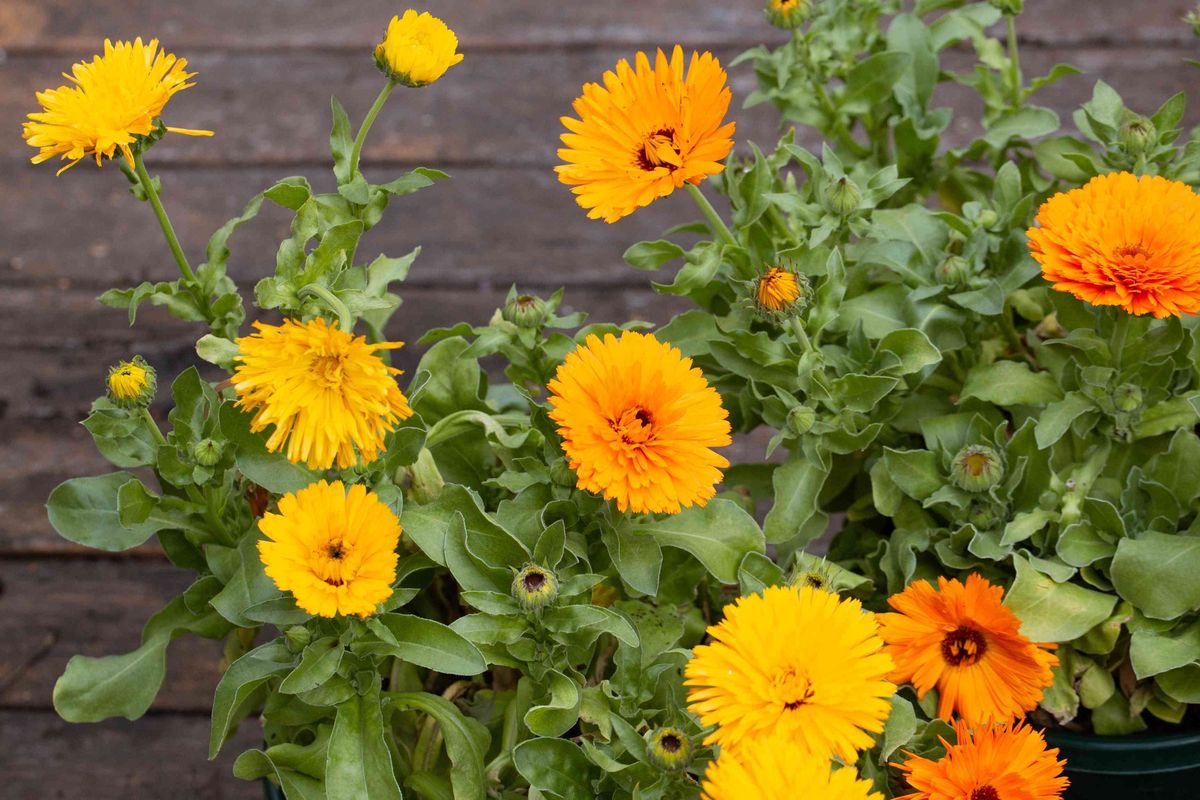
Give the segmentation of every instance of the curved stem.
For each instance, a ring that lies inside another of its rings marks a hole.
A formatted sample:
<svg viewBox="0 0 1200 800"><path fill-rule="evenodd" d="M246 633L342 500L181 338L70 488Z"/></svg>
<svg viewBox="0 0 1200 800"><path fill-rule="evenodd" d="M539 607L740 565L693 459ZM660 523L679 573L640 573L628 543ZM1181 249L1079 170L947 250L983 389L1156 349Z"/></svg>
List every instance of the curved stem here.
<svg viewBox="0 0 1200 800"><path fill-rule="evenodd" d="M297 294L302 299L307 296L315 296L322 300L338 317L341 330L347 333L352 333L354 325L354 319L345 303L328 289L317 284L308 284L300 289Z"/></svg>
<svg viewBox="0 0 1200 800"><path fill-rule="evenodd" d="M734 236L711 204L695 184L688 182L684 184L688 192L693 198L716 236L722 239L727 245L738 246Z"/></svg>
<svg viewBox="0 0 1200 800"><path fill-rule="evenodd" d="M813 346L805 329L803 320L796 316L793 316L790 321L793 335L795 336L802 349L806 352L814 350Z"/></svg>
<svg viewBox="0 0 1200 800"><path fill-rule="evenodd" d="M1015 16L1011 14L1006 14L1006 25L1008 52L1010 63L1009 67L1010 73L1009 77L1013 108L1019 108L1022 101L1022 78L1018 54L1018 44L1015 23Z"/></svg>
<svg viewBox="0 0 1200 800"><path fill-rule="evenodd" d="M192 284L196 284L196 277L188 262L173 228L145 166L141 153L135 153L134 158L134 167L142 188L153 209L177 264L185 280Z"/></svg>
<svg viewBox="0 0 1200 800"><path fill-rule="evenodd" d="M354 142L350 160L350 171L349 178L353 177L358 168L361 152L365 139L377 116L391 93L397 85L396 80L389 80L380 92L363 121L360 127Z"/></svg>
<svg viewBox="0 0 1200 800"><path fill-rule="evenodd" d="M140 413L143 421L159 446L164 445L167 443L160 429L147 408L142 408Z"/></svg>

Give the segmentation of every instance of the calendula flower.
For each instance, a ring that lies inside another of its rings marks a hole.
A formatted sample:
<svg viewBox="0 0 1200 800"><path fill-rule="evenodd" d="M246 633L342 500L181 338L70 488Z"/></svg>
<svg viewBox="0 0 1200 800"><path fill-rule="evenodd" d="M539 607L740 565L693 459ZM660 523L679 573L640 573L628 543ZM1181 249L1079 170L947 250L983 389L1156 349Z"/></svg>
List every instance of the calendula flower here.
<svg viewBox="0 0 1200 800"><path fill-rule="evenodd" d="M787 30L798 28L812 15L811 0L767 0L764 11L768 21L775 26Z"/></svg>
<svg viewBox="0 0 1200 800"><path fill-rule="evenodd" d="M787 737L768 736L736 749L722 749L719 757L706 768L701 789L702 800L788 800L806 798L825 800L883 800L882 795L874 791L871 783L860 779L852 768L833 770L828 758L817 756Z"/></svg>
<svg viewBox="0 0 1200 800"><path fill-rule="evenodd" d="M528 564L515 574L511 586L511 592L522 608L528 611L538 611L554 603L558 595L559 582L554 572L536 564Z"/></svg>
<svg viewBox="0 0 1200 800"><path fill-rule="evenodd" d="M241 408L255 412L250 429L255 432L274 426L266 446L272 453L286 447L286 458L314 469L349 468L361 460L369 464L384 450L384 435L413 413L393 377L402 373L383 362L375 352L402 346L400 342L367 343L363 336L354 336L319 318L303 323L288 319L278 326L255 322L256 333L235 340L240 352L232 380Z"/></svg>
<svg viewBox="0 0 1200 800"><path fill-rule="evenodd" d="M753 307L759 316L769 321L779 322L793 313L802 310L807 301L809 290L808 278L784 266L772 266L762 273L753 283Z"/></svg>
<svg viewBox="0 0 1200 800"><path fill-rule="evenodd" d="M1048 749L1041 733L1023 725L983 726L972 732L967 722L959 721L955 726L957 737L954 746L942 739L947 754L937 761L912 756L906 763L892 765L901 769L914 792L903 796L898 800L1056 800L1068 786L1068 780L1061 774L1066 762L1057 759L1058 749Z"/></svg>
<svg viewBox="0 0 1200 800"><path fill-rule="evenodd" d="M731 444L730 426L719 395L707 382L702 372L676 349L648 334L626 331L619 338L607 333L603 340L591 334L585 344L568 355L549 384L550 417L556 422L571 469L576 471L578 487L614 500L622 511L678 513L682 507L703 506L713 495L728 461L711 449Z"/></svg>
<svg viewBox="0 0 1200 800"><path fill-rule="evenodd" d="M135 356L131 361L120 361L117 365L110 367L106 382L108 398L115 404L124 408L145 408L152 402L156 392L156 372L141 356Z"/></svg>
<svg viewBox="0 0 1200 800"><path fill-rule="evenodd" d="M1081 188L1052 196L1037 212L1037 227L1027 230L1031 255L1041 264L1044 277L1058 289L1096 306L1118 306L1135 315L1151 314L1159 318L1200 312L1200 197L1186 184L1156 176L1137 176L1124 172L1097 176Z"/></svg>
<svg viewBox="0 0 1200 800"><path fill-rule="evenodd" d="M578 118L560 118L567 131L560 137L564 145L557 154L566 163L555 168L561 182L572 186L579 205L589 211L588 218L601 218L611 223L689 183L697 184L723 170L722 161L733 147L734 122L723 123L731 98L724 71L711 53L693 54L685 74L683 49L676 45L670 59L659 49L653 68L646 53L638 52L633 67L624 59L603 76L604 85L588 83L572 106Z"/></svg>
<svg viewBox="0 0 1200 800"><path fill-rule="evenodd" d="M375 60L379 69L390 78L410 87L421 87L437 81L448 69L461 61L464 55L457 53L458 39L454 32L440 19L426 12L419 13L409 8L402 16L392 18L384 38L375 48Z"/></svg>
<svg viewBox="0 0 1200 800"><path fill-rule="evenodd" d="M211 136L213 132L161 126L160 116L168 100L176 93L194 85L188 81L196 74L186 72L187 61L161 50L156 38L145 44L138 38L131 42L105 40L103 55L72 65L72 74L66 76L73 84L39 92L35 95L43 111L29 114L23 126L23 139L40 151L30 160L40 163L56 156L67 163L59 174L86 157L94 157L98 166L104 158L112 159L119 148L132 166L135 150L164 131L196 136Z"/></svg>
<svg viewBox="0 0 1200 800"><path fill-rule="evenodd" d="M977 574L971 574L964 583L939 577L937 591L928 581L918 580L887 601L898 613L879 614L882 635L896 667L891 679L912 684L921 698L936 685L939 693L938 716L950 721L955 713L972 725L1012 720L1035 708L1052 682L1052 667L1058 663L1058 658L1020 633L1020 619L1002 603L1003 590Z"/></svg>
<svg viewBox="0 0 1200 800"><path fill-rule="evenodd" d="M987 491L999 484L1004 474L1004 466L1000 455L992 448L982 445L968 445L959 450L952 460L951 467L951 478L958 487L966 491L977 492Z"/></svg>
<svg viewBox="0 0 1200 800"><path fill-rule="evenodd" d="M796 743L802 750L824 759L835 756L853 764L859 750L872 746L872 734L882 731L891 708L889 700L896 687L885 679L894 666L878 634L875 615L864 611L860 603L811 586L766 588L762 594L744 597L725 609L725 620L707 630L713 643L695 647L693 658L684 668L689 708L708 726L717 726L704 742L734 749L740 755L755 750L755 742L771 734ZM742 796L788 796L747 794Z"/></svg>
<svg viewBox="0 0 1200 800"><path fill-rule="evenodd" d="M677 771L685 769L689 766L693 751L693 745L687 734L679 728L667 726L654 729L646 734L646 751L648 759L656 766L666 771Z"/></svg>
<svg viewBox="0 0 1200 800"><path fill-rule="evenodd" d="M346 488L341 481L321 481L297 492L284 495L279 502L279 513L265 513L258 526L267 539L257 543L265 572L280 590L292 593L298 607L311 614L326 617L341 615L369 616L391 595L398 557L396 551L402 527L390 508L360 483Z"/></svg>

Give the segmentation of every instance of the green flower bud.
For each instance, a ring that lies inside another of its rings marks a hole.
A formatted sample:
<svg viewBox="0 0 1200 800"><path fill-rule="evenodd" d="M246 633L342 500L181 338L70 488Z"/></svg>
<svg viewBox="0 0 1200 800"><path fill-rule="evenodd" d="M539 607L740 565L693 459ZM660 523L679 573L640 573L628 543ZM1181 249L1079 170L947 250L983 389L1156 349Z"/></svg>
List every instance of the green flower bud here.
<svg viewBox="0 0 1200 800"><path fill-rule="evenodd" d="M1157 142L1157 131L1152 121L1144 116L1130 114L1120 127L1119 134L1119 141L1127 153L1136 156L1144 154L1152 148Z"/></svg>
<svg viewBox="0 0 1200 800"><path fill-rule="evenodd" d="M969 262L961 256L951 255L943 261L936 271L936 277L939 282L948 286L962 286L971 278L972 272Z"/></svg>
<svg viewBox="0 0 1200 800"><path fill-rule="evenodd" d="M689 737L680 729L673 727L662 727L654 729L647 734L647 755L651 763L661 769L668 771L679 771L685 769L691 762L693 746Z"/></svg>
<svg viewBox="0 0 1200 800"><path fill-rule="evenodd" d="M1010 16L1017 16L1023 12L1024 4L1024 0L989 0L990 4L999 10L1004 14Z"/></svg>
<svg viewBox="0 0 1200 800"><path fill-rule="evenodd" d="M809 432L815 424L816 418L816 413L814 409L808 406L798 406L790 410L787 417L787 425L790 431L796 435L801 436Z"/></svg>
<svg viewBox="0 0 1200 800"><path fill-rule="evenodd" d="M791 30L799 27L812 15L811 0L767 0L765 7L765 15L770 24L781 29Z"/></svg>
<svg viewBox="0 0 1200 800"><path fill-rule="evenodd" d="M980 226L985 229L990 229L994 227L1000 219L997 212L990 208L986 208L980 211L977 219Z"/></svg>
<svg viewBox="0 0 1200 800"><path fill-rule="evenodd" d="M290 649L294 651L299 651L309 644L311 637L311 633L307 628L302 625L295 625L288 628L285 633L285 638Z"/></svg>
<svg viewBox="0 0 1200 800"><path fill-rule="evenodd" d="M982 445L968 445L960 450L953 459L951 469L951 478L958 487L966 491L975 492L983 492L995 487L1003 477L1004 469L1000 455L992 448Z"/></svg>
<svg viewBox="0 0 1200 800"><path fill-rule="evenodd" d="M515 296L507 302L502 312L503 319L519 327L532 329L542 327L548 321L549 315L545 301L536 296L525 294Z"/></svg>
<svg viewBox="0 0 1200 800"><path fill-rule="evenodd" d="M829 185L825 191L824 198L825 207L832 213L844 217L849 215L858 209L862 198L861 192L854 182L845 176Z"/></svg>
<svg viewBox="0 0 1200 800"><path fill-rule="evenodd" d="M550 465L550 475L552 482L556 485L566 488L576 488L578 481L576 474L570 467L569 463L563 458L555 458Z"/></svg>
<svg viewBox="0 0 1200 800"><path fill-rule="evenodd" d="M419 504L425 504L433 502L438 498L444 486L444 482L432 453L426 448L422 448L415 462L407 468L409 482L407 496L413 501Z"/></svg>
<svg viewBox="0 0 1200 800"><path fill-rule="evenodd" d="M828 575L818 569L809 569L796 573L791 581L791 585L799 588L807 586L816 589L829 591L830 579Z"/></svg>
<svg viewBox="0 0 1200 800"><path fill-rule="evenodd" d="M968 509L967 521L978 530L983 531L990 530L998 525L1000 521L1000 517L996 509L992 503L975 503Z"/></svg>
<svg viewBox="0 0 1200 800"><path fill-rule="evenodd" d="M1060 499L1057 493L1051 490L1046 490L1041 493L1038 498L1038 504L1040 508L1047 511L1051 511L1058 507Z"/></svg>
<svg viewBox="0 0 1200 800"><path fill-rule="evenodd" d="M210 438L205 438L195 443L191 449L191 454L196 463L202 466L214 466L219 462L224 452L224 448L222 444Z"/></svg>
<svg viewBox="0 0 1200 800"><path fill-rule="evenodd" d="M557 599L559 582L553 572L535 564L529 564L515 574L512 584L512 595L525 611L539 611L553 603Z"/></svg>
<svg viewBox="0 0 1200 800"><path fill-rule="evenodd" d="M130 361L123 361L114 366L110 367L106 381L108 398L115 404L123 408L131 409L148 407L154 399L157 387L155 370L140 356L136 356Z"/></svg>
<svg viewBox="0 0 1200 800"><path fill-rule="evenodd" d="M1136 411L1142 407L1143 399L1143 394L1141 389L1137 385L1131 384L1123 384L1116 389L1113 393L1113 400L1114 404L1119 411L1127 413Z"/></svg>

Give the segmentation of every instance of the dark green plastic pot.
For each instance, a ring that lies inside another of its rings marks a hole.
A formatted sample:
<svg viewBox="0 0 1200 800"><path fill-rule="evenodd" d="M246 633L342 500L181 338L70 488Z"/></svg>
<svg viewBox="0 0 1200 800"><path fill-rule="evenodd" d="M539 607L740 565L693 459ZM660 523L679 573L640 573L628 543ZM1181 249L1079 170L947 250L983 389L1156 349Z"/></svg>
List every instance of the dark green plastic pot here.
<svg viewBox="0 0 1200 800"><path fill-rule="evenodd" d="M1060 749L1060 757L1067 760L1066 772L1072 784L1064 797L1068 800L1179 800L1195 797L1200 786L1200 732L1174 734L1102 737L1077 733L1060 729L1047 729L1044 734L1049 745Z"/></svg>
<svg viewBox="0 0 1200 800"><path fill-rule="evenodd" d="M286 800L283 792L279 786L264 778L263 781L265 800Z"/></svg>

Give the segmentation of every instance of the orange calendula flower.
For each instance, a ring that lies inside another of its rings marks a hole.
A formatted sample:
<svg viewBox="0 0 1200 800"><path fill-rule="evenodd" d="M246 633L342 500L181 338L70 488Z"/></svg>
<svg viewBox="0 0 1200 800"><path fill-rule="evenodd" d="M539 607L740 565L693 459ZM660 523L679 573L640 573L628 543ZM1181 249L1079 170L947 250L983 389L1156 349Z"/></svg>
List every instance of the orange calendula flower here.
<svg viewBox="0 0 1200 800"><path fill-rule="evenodd" d="M723 749L718 759L706 768L701 789L701 800L788 800L803 798L818 798L822 800L882 800L882 795L874 791L871 782L860 779L853 768L833 770L829 759L812 754L792 740L779 737L768 737L737 750Z"/></svg>
<svg viewBox="0 0 1200 800"><path fill-rule="evenodd" d="M911 683L921 698L936 685L939 695L938 716L950 721L954 712L972 725L993 722L1006 722L1036 708L1052 679L1052 669L1058 662L1058 658L1020 633L1020 619L1002 603L1003 589L973 573L965 583L939 577L937 590L926 580L915 581L887 602L898 612L880 614L881 634L896 665L892 680Z"/></svg>
<svg viewBox="0 0 1200 800"><path fill-rule="evenodd" d="M678 513L682 507L703 506L713 495L728 461L711 449L731 444L730 427L720 396L707 382L702 372L676 349L648 334L626 331L619 338L607 333L603 340L591 334L584 345L568 355L549 384L551 417L558 425L568 463L577 475L577 486L615 501L622 511Z"/></svg>
<svg viewBox="0 0 1200 800"><path fill-rule="evenodd" d="M1053 196L1040 207L1036 220L1039 226L1027 230L1031 254L1042 266L1044 276L1058 289L1096 306L1118 306L1135 315L1151 314L1159 318L1200 312L1200 198L1187 184L1154 176L1137 176L1125 172L1097 176L1081 188Z"/></svg>
<svg viewBox="0 0 1200 800"><path fill-rule="evenodd" d="M659 49L653 67L646 53L637 53L634 68L624 59L603 76L604 86L588 82L572 107L579 118L561 117L567 132L560 136L564 146L557 154L566 163L555 168L561 182L572 186L580 206L589 210L588 217L613 222L689 183L696 184L724 169L722 162L733 147L734 122L723 123L731 98L726 73L711 53L693 53L686 71L683 49L676 45L670 58Z"/></svg>
<svg viewBox="0 0 1200 800"><path fill-rule="evenodd" d="M156 38L144 44L139 37L133 41L104 42L104 52L89 62L76 63L67 77L72 84L36 93L43 111L29 114L23 128L23 139L40 151L30 160L40 163L56 156L67 162L59 174L84 158L93 157L99 166L105 158L112 159L119 148L132 166L135 148L147 138L165 131L196 136L211 136L212 132L161 126L160 116L168 100L176 93L194 85L189 81L195 73L186 72L187 61L161 50Z"/></svg>
<svg viewBox="0 0 1200 800"><path fill-rule="evenodd" d="M286 458L314 469L345 468L375 460L384 449L384 435L413 413L394 378L402 372L384 363L375 352L402 346L401 342L368 343L363 336L354 336L318 317L304 324L288 319L278 326L255 322L256 333L236 340L240 355L231 381L239 396L238 407L255 412L250 428L254 433L274 425L266 446L272 453L286 447Z"/></svg>
<svg viewBox="0 0 1200 800"><path fill-rule="evenodd" d="M258 526L267 539L257 543L264 570L280 590L292 593L298 606L308 613L326 617L341 615L369 616L390 596L398 559L396 551L401 531L398 519L389 507L359 483L348 488L340 482L321 481L294 493L285 494L279 501L279 513L265 513Z"/></svg>
<svg viewBox="0 0 1200 800"><path fill-rule="evenodd" d="M801 750L827 760L833 755L853 764L859 750L872 746L872 734L882 732L896 687L886 679L894 664L884 651L875 615L864 611L860 603L810 586L796 587L768 587L762 594L743 597L725 609L725 620L707 630L713 643L697 646L685 672L689 708L708 726L717 726L704 742L743 753L753 751L761 739L773 735L795 743ZM785 797L790 795L747 794L742 797Z"/></svg>
<svg viewBox="0 0 1200 800"><path fill-rule="evenodd" d="M942 739L947 754L937 762L916 756L901 764L892 764L904 772L910 787L917 790L897 800L1058 800L1068 785L1068 779L1061 774L1066 762L1057 759L1058 749L1048 749L1042 733L1020 724L988 725L971 732L968 723L960 721L955 724L957 743L952 745Z"/></svg>
<svg viewBox="0 0 1200 800"><path fill-rule="evenodd" d="M770 268L758 278L755 287L755 300L759 308L769 312L784 312L790 310L802 296L803 291L795 273L785 268L776 266Z"/></svg>

